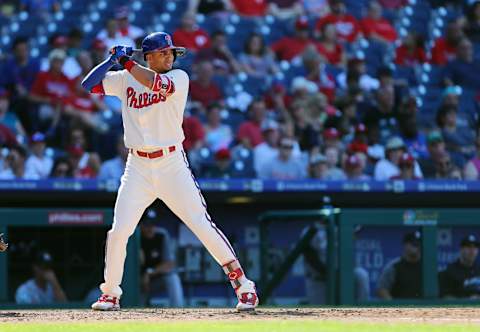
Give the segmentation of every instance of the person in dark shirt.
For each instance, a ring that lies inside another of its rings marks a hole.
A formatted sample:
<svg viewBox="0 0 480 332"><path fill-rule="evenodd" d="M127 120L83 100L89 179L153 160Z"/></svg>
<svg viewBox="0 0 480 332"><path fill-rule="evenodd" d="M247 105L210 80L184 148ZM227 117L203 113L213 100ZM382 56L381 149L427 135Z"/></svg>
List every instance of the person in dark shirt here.
<svg viewBox="0 0 480 332"><path fill-rule="evenodd" d="M418 231L406 233L403 239L403 252L402 256L394 259L388 263L382 272L379 278L378 285L377 294L379 298L387 300L402 298L420 298L422 294L421 253L421 233Z"/></svg>
<svg viewBox="0 0 480 332"><path fill-rule="evenodd" d="M480 69L480 62L474 58L473 45L467 38L463 38L456 48L456 58L447 63L445 70L445 83L448 85L459 85L463 88L471 90L480 90L480 80L477 74Z"/></svg>
<svg viewBox="0 0 480 332"><path fill-rule="evenodd" d="M146 299L147 305L150 305L151 297L161 290L166 289L171 307L183 307L183 290L179 276L175 269L174 256L170 248L169 238L168 233L164 230L156 227L157 215L156 211L150 207L146 212L141 222L141 279L142 291Z"/></svg>
<svg viewBox="0 0 480 332"><path fill-rule="evenodd" d="M446 269L439 274L440 296L443 297L468 298L478 298L480 295L480 266L476 264L480 243L475 235L471 234L461 240L459 258L455 261L449 264Z"/></svg>

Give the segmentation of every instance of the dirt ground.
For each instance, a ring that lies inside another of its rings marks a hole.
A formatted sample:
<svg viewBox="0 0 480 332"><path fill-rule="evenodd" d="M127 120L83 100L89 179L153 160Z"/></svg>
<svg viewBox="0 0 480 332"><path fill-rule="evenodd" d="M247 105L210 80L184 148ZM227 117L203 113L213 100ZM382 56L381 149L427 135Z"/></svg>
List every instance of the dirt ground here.
<svg viewBox="0 0 480 332"><path fill-rule="evenodd" d="M149 308L145 309L125 309L115 312L96 312L89 310L0 310L0 322L87 322L110 321L142 321L146 322L169 321L222 320L226 321L235 320L289 320L293 319L314 320L330 320L352 322L383 322L388 323L399 322L453 324L458 323L480 324L480 308L285 308L281 309L261 308L251 313L239 313L232 309L170 309Z"/></svg>

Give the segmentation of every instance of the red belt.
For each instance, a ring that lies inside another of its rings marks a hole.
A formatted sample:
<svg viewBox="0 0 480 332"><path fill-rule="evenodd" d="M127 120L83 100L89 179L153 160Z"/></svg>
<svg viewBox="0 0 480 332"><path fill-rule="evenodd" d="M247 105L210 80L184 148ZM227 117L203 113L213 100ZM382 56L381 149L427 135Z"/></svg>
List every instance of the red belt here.
<svg viewBox="0 0 480 332"><path fill-rule="evenodd" d="M130 149L131 152L136 152L137 155L141 157L152 159L158 158L164 156L167 149L168 149L168 153L174 152L176 149L176 147L174 146L170 146L170 147L151 152L145 152L137 150Z"/></svg>

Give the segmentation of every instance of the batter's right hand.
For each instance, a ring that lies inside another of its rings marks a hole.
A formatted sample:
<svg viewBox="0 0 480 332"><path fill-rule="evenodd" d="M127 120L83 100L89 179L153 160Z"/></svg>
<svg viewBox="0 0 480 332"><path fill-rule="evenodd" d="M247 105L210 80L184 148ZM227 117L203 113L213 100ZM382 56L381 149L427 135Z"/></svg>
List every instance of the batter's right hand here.
<svg viewBox="0 0 480 332"><path fill-rule="evenodd" d="M133 50L132 47L120 46L115 46L111 48L109 53L111 54L110 59L112 61L116 63L118 63L120 58L124 57L125 56L129 56L133 54Z"/></svg>

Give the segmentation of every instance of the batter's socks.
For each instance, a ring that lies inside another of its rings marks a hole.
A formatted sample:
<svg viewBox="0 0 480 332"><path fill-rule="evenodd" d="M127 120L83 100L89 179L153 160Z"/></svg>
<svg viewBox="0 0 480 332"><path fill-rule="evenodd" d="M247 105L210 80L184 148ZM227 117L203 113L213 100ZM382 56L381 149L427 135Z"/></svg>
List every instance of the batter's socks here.
<svg viewBox="0 0 480 332"><path fill-rule="evenodd" d="M231 262L224 265L223 264L223 269L226 275L227 275L232 286L235 290L239 288L242 284L248 281L238 260L235 260Z"/></svg>

